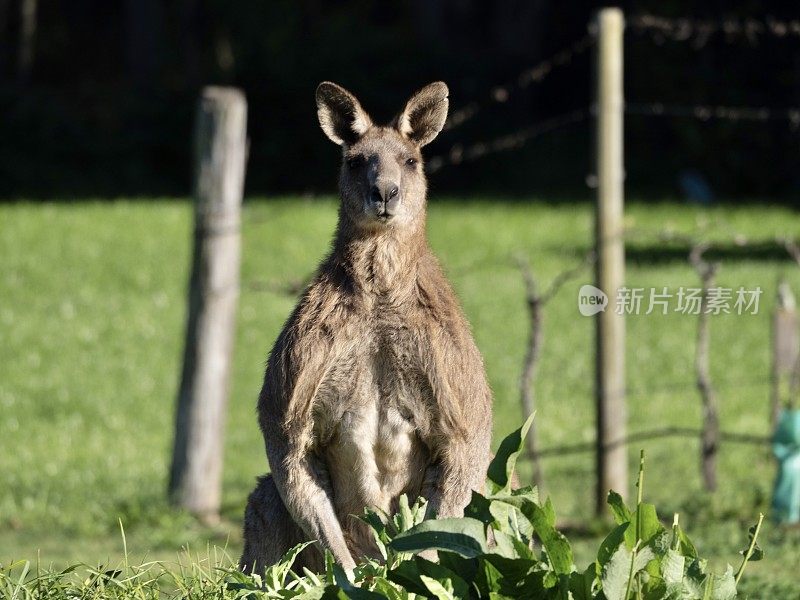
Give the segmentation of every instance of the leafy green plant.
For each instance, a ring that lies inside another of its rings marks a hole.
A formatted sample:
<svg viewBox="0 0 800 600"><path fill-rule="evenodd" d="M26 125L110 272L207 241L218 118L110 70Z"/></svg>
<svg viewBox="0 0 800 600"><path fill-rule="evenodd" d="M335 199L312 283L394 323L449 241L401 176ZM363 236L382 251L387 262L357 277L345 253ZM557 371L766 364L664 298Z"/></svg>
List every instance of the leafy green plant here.
<svg viewBox="0 0 800 600"><path fill-rule="evenodd" d="M292 567L297 554L311 542L293 547L279 563L258 574L245 574L234 568L204 570L193 565L189 574L154 569L154 564L118 570L87 569L88 577L82 581L64 582L74 567L61 572L28 577L28 564L12 576L13 567L0 571L0 597L21 598L80 597L84 598L159 597L164 593L193 598L326 599L358 600L434 598L438 600L535 598L559 600L730 600L737 597L737 586L748 563L763 558L757 540L764 515L750 531L748 546L742 552L742 561L736 573L731 566L722 574L711 573L674 515L671 526L664 527L653 505L643 502L644 454L640 458L636 506L630 509L619 494L610 491L607 502L616 524L600 545L594 562L581 570L575 566L570 541L556 529L555 509L549 499L542 502L535 487L511 490L511 476L531 419L521 428L505 438L488 469L486 495L474 492L463 518L425 519L427 502L420 498L412 505L402 496L395 516L368 508L360 518L371 528L381 559L363 559L351 577L327 553L325 573L295 572ZM173 585L164 587L166 577Z"/></svg>

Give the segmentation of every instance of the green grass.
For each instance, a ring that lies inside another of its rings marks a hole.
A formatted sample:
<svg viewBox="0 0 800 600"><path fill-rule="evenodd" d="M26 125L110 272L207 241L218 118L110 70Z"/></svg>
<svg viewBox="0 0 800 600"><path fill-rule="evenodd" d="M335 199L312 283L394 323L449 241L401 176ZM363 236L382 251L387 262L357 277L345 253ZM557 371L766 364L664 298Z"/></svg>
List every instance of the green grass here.
<svg viewBox="0 0 800 600"><path fill-rule="evenodd" d="M78 560L98 565L122 556L118 519L124 524L132 557L169 558L183 545L227 544L233 556L240 550L240 514L255 477L268 469L254 410L267 352L296 299L284 289L308 276L327 249L336 218L333 200L287 198L249 201L245 208L243 282L225 456L223 525L210 531L168 507L164 498L182 346L191 225L191 205L176 201L135 201L0 205L0 561L37 557L63 565ZM463 202L452 199L430 205L429 236L460 297L483 355L495 397L495 431L499 436L519 426L518 385L527 327L522 281L513 257L524 253L542 284L578 262L592 239L591 205L549 205L543 202L509 203L499 199ZM769 504L774 468L767 448L727 444L722 449L719 462L720 490L713 498L700 494L697 441L671 438L641 443L649 456L648 495L666 517L681 510L682 522L716 569L739 558L735 553L746 538L746 525ZM725 287L763 288L760 315L712 318L712 377L718 389L723 430L767 435L770 317L778 277L783 274L800 292L800 269L774 251L755 258L724 257L717 281ZM577 314L577 288L592 280L589 271L564 286L545 309L545 346L536 386L539 431L543 447L589 441L593 438L592 321ZM627 374L631 431L667 426L699 426L701 405L693 384L694 317L674 314L628 317ZM696 277L684 259L665 259L654 236L667 228L729 240L734 232L758 239L800 234L800 218L788 209L763 207L708 209L633 203L627 210L627 223L637 234L626 277L630 286L696 286ZM560 517L579 523L590 522L593 482L591 454L549 458L544 463L546 486ZM747 571L754 591L767 582L787 587L795 575L787 565L800 562L800 534L765 525L763 542L768 558ZM632 473L639 447L630 447ZM586 538L585 553L597 543Z"/></svg>

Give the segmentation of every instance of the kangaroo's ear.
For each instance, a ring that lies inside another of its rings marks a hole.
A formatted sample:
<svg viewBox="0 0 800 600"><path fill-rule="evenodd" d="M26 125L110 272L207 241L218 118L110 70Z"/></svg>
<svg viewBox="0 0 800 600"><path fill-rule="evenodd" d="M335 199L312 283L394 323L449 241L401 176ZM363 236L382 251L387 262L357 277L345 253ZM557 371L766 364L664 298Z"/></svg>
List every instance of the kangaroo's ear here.
<svg viewBox="0 0 800 600"><path fill-rule="evenodd" d="M415 93L408 101L403 111L397 119L397 128L400 133L421 147L432 141L438 134L444 125L447 115L449 103L448 98L449 89L444 82L436 82L428 85Z"/></svg>
<svg viewBox="0 0 800 600"><path fill-rule="evenodd" d="M369 129L372 124L370 117L362 108L355 96L340 86L328 81L319 84L316 91L316 100L318 117L321 127L329 139L339 145L352 145Z"/></svg>

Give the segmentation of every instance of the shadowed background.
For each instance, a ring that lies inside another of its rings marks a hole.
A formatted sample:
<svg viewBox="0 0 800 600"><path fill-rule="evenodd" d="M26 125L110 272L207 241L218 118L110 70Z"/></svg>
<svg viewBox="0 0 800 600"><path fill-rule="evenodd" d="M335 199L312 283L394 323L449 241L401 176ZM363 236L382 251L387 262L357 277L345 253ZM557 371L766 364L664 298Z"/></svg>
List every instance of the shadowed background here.
<svg viewBox="0 0 800 600"><path fill-rule="evenodd" d="M0 198L188 194L191 166L187 148L198 90L205 83L242 86L249 100L251 141L247 193L331 191L336 176L331 161L336 152L315 127L313 93L317 82L329 78L354 91L377 120L389 120L412 90L434 79L449 83L453 109L488 98L493 86L515 80L521 70L534 65L583 36L597 4L592 2L433 0L391 3L365 1L221 0L0 0ZM773 197L788 201L797 196L800 138L786 122L746 123L629 116L626 126L628 190L658 197L679 193L681 173L697 174L717 195L732 198ZM795 38L714 35L701 46L633 34L626 36L626 93L628 101L790 107L800 104L800 45ZM588 120L538 138L519 151L498 153L467 168L445 168L432 180L436 191L540 193L572 198L590 194L584 183L591 170ZM487 139L591 103L591 51L549 74L543 84L526 86L503 102L488 105L471 122L444 134L427 151L428 156L446 151L454 144ZM628 16L651 11L667 17L796 18L796 6L741 0L734 2L621 2Z"/></svg>

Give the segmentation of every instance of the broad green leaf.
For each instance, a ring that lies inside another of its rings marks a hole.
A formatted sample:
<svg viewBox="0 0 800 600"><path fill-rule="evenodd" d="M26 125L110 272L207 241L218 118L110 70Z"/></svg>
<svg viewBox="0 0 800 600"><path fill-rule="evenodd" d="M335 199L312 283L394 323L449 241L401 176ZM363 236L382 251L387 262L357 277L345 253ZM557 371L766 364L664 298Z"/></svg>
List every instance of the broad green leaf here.
<svg viewBox="0 0 800 600"><path fill-rule="evenodd" d="M680 597L680 589L673 592L668 592L667 587L663 579L658 576L647 575L646 570L641 576L642 587L641 600L678 600ZM637 600L639 600L639 596L635 596Z"/></svg>
<svg viewBox="0 0 800 600"><path fill-rule="evenodd" d="M524 558L519 556L513 542L514 538L502 531L494 530L493 535L495 540L495 544L491 549L492 553L508 558Z"/></svg>
<svg viewBox="0 0 800 600"><path fill-rule="evenodd" d="M523 507L537 504L538 495L532 487L522 490L518 495L516 490L510 494L504 493L486 497L473 491L471 500L465 511L465 516L474 518L508 533L520 534L524 537L526 542L531 539L533 528L529 521L524 514Z"/></svg>
<svg viewBox="0 0 800 600"><path fill-rule="evenodd" d="M522 540L514 538L512 540L517 557L533 561L535 558L535 554L531 546L533 544L530 545Z"/></svg>
<svg viewBox="0 0 800 600"><path fill-rule="evenodd" d="M657 556L662 556L672 547L673 533L669 530L665 529L651 538L649 542L650 547L651 547Z"/></svg>
<svg viewBox="0 0 800 600"><path fill-rule="evenodd" d="M425 581L424 576L446 584L445 587L448 592L459 598L467 598L469 593L469 587L466 581L455 572L440 564L418 557L416 557L416 562L421 575L421 579L428 589L432 592L431 587Z"/></svg>
<svg viewBox="0 0 800 600"><path fill-rule="evenodd" d="M629 550L633 548L640 539L643 545L649 543L655 536L664 531L664 528L659 519L654 505L645 503L642 503L632 515L631 526L626 530L625 537L626 544ZM640 529L637 532L637 525ZM637 534L640 536L637 540Z"/></svg>
<svg viewBox="0 0 800 600"><path fill-rule="evenodd" d="M469 558L465 558L455 553L444 551L439 551L438 556L439 564L456 574L464 580L469 582L474 580L479 564L479 559Z"/></svg>
<svg viewBox="0 0 800 600"><path fill-rule="evenodd" d="M571 573L569 577L569 591L573 600L592 600L594 597L592 590L596 577L595 569L594 565L590 565L583 573L575 572Z"/></svg>
<svg viewBox="0 0 800 600"><path fill-rule="evenodd" d="M699 559L693 559L689 564L685 572L683 582L683 593L682 598L697 600L704 598L706 587L706 581L708 577L705 570L705 560Z"/></svg>
<svg viewBox="0 0 800 600"><path fill-rule="evenodd" d="M626 600L625 595L628 588L629 577L635 577L637 573L644 569L648 562L656 557L649 547L645 547L638 550L635 556L625 546L620 545L602 570L601 581L603 592L607 600Z"/></svg>
<svg viewBox="0 0 800 600"><path fill-rule="evenodd" d="M682 585L685 567L685 557L678 552L669 548L661 560L661 575L664 581L667 586L668 590L680 589Z"/></svg>
<svg viewBox="0 0 800 600"><path fill-rule="evenodd" d="M554 508L551 500L549 497L546 501L541 507L542 512L544 515L549 526L554 527L556 518Z"/></svg>
<svg viewBox="0 0 800 600"><path fill-rule="evenodd" d="M713 575L709 577L709 582L712 586L711 597L712 600L733 600L737 597L736 583L732 567L728 566L725 574L721 576Z"/></svg>
<svg viewBox="0 0 800 600"><path fill-rule="evenodd" d="M487 525L491 524L495 519L490 510L491 501L485 496L473 490L469 504L465 507L464 514L465 517L473 518L479 520Z"/></svg>
<svg viewBox="0 0 800 600"><path fill-rule="evenodd" d="M545 550L553 570L558 574L568 575L573 569L573 558L571 546L565 537L553 527L555 518L549 498L543 507L531 504L527 505L523 508L525 515L531 523Z"/></svg>
<svg viewBox="0 0 800 600"><path fill-rule="evenodd" d="M514 525L514 518L515 508L512 506L499 501L491 501L489 504L489 511L493 518L493 522L496 529L502 532L509 533L513 535L516 531Z"/></svg>
<svg viewBox="0 0 800 600"><path fill-rule="evenodd" d="M344 570L338 563L334 563L331 567L333 578L336 585L343 589L346 589L352 587L352 583Z"/></svg>
<svg viewBox="0 0 800 600"><path fill-rule="evenodd" d="M503 578L503 574L500 569L491 562L486 560L480 560L479 572L476 575L475 583L480 591L482 597L486 597L491 593L500 591L500 583Z"/></svg>
<svg viewBox="0 0 800 600"><path fill-rule="evenodd" d="M629 508L628 508L620 494L612 490L608 492L607 502L618 525L628 522L633 522L632 514Z"/></svg>
<svg viewBox="0 0 800 600"><path fill-rule="evenodd" d="M628 586L627 585L631 569L631 555L624 546L619 546L610 559L602 569L601 578L601 583L604 596L608 600L626 600L625 595Z"/></svg>
<svg viewBox="0 0 800 600"><path fill-rule="evenodd" d="M559 576L555 572L551 571L546 571L544 574L543 583L544 587L548 589L555 588L559 581Z"/></svg>
<svg viewBox="0 0 800 600"><path fill-rule="evenodd" d="M524 446L524 441L533 420L532 414L522 427L506 437L501 443L499 449L489 465L487 472L490 493L494 494L500 491L510 491L511 475L514 469L517 458Z"/></svg>
<svg viewBox="0 0 800 600"><path fill-rule="evenodd" d="M533 533L533 526L517 506L502 500L491 500L489 507L489 511L493 518L493 525L495 529L514 537L527 541L531 540Z"/></svg>
<svg viewBox="0 0 800 600"><path fill-rule="evenodd" d="M468 597L469 587L465 579L460 576L458 572L445 566L427 560L417 556L413 561L405 561L392 570L388 572L387 576L389 580L401 586L409 592L428 597L433 591L424 578L428 578L443 583L446 590L455 594L455 597ZM444 584L445 580L450 583Z"/></svg>
<svg viewBox="0 0 800 600"><path fill-rule="evenodd" d="M401 552L417 552L428 549L445 550L454 552L468 558L475 557L488 552L486 537L483 523L476 519L464 517L432 520L422 522L408 531L399 534L390 542L389 547L393 550Z"/></svg>
<svg viewBox="0 0 800 600"><path fill-rule="evenodd" d="M531 560L506 558L493 554L482 556L479 560L480 567L475 579L476 584L481 592L481 597L485 597L492 590L497 591L507 596L518 598L537 597L545 591L542 582L543 571L533 574L537 563Z"/></svg>
<svg viewBox="0 0 800 600"><path fill-rule="evenodd" d="M454 593L453 587L449 579L441 581L425 575L421 575L421 579L430 593L439 600L456 600L457 597Z"/></svg>
<svg viewBox="0 0 800 600"><path fill-rule="evenodd" d="M678 549L682 555L688 558L697 559L699 555L695 546L691 540L681 528L678 526L674 528L677 530Z"/></svg>
<svg viewBox="0 0 800 600"><path fill-rule="evenodd" d="M510 492L513 497L523 498L536 504L540 503L539 502L539 492L537 487L533 486L526 486L521 488L515 489Z"/></svg>
<svg viewBox="0 0 800 600"><path fill-rule="evenodd" d="M401 563L387 573L387 578L392 582L399 585L409 592L426 596L428 592L420 577L421 575L417 563L413 560L408 560Z"/></svg>
<svg viewBox="0 0 800 600"><path fill-rule="evenodd" d="M633 526L630 523L626 522L617 526L602 542L598 551L597 560L601 567L606 565L619 547L625 543L625 539L626 531Z"/></svg>

